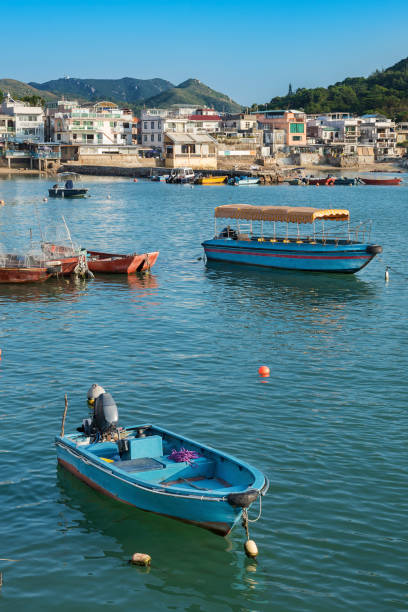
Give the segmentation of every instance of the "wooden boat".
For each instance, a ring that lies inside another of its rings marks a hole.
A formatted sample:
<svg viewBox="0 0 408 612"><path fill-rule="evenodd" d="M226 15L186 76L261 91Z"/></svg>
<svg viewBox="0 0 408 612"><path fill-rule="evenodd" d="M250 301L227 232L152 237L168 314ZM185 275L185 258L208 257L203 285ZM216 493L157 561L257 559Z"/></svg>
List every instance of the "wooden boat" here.
<svg viewBox="0 0 408 612"><path fill-rule="evenodd" d="M382 252L382 247L365 241L366 236L370 234L370 226L362 224L352 230L349 224L349 211L340 209L320 209L308 207L262 206L254 206L243 204L218 206L215 210L215 224L218 218L236 220L237 230L227 226L218 234L215 225L215 237L202 243L207 259L236 263L291 270L354 273L362 269L378 254ZM345 223L330 230L324 225L325 220ZM264 233L264 222L273 224L271 233ZM289 225L296 228L296 233L289 235ZM253 223L258 224L258 232L254 232ZM322 222L320 228L315 228L318 221ZM362 243L357 240L360 234L363 239ZM308 228L301 231L300 226Z"/></svg>
<svg viewBox="0 0 408 612"><path fill-rule="evenodd" d="M204 185L221 184L226 182L229 176L225 175L223 176L213 176L201 177L197 178L194 182L197 184Z"/></svg>
<svg viewBox="0 0 408 612"><path fill-rule="evenodd" d="M45 242L41 244L42 251L47 259L47 265L53 266L57 263L60 267L60 275L67 276L74 274L75 270L79 263L81 258L84 258L85 254L81 249L77 249L73 246L56 245L53 243Z"/></svg>
<svg viewBox="0 0 408 612"><path fill-rule="evenodd" d="M52 265L39 258L29 256L10 254L0 256L0 283L20 283L43 282L60 272L60 267L57 261Z"/></svg>
<svg viewBox="0 0 408 612"><path fill-rule="evenodd" d="M87 250L88 257L87 262L89 270L94 273L106 273L129 274L145 271L153 267L160 252L151 252L139 254L114 254Z"/></svg>
<svg viewBox="0 0 408 612"><path fill-rule="evenodd" d="M115 402L109 393L103 392L95 400L92 419L86 419L76 433L56 437L57 456L59 464L90 486L110 497L144 510L196 525L223 536L227 535L253 502L266 493L269 485L267 478L257 469L234 457L159 426L144 423L122 428L118 428L118 412Z"/></svg>
<svg viewBox="0 0 408 612"><path fill-rule="evenodd" d="M228 184L230 185L237 186L244 186L257 184L260 182L260 178L258 177L238 176L240 177L232 177L228 180Z"/></svg>
<svg viewBox="0 0 408 612"><path fill-rule="evenodd" d="M321 185L330 186L335 184L335 177L331 176L329 176L325 178L306 177L306 183L309 185Z"/></svg>
<svg viewBox="0 0 408 612"><path fill-rule="evenodd" d="M402 178L398 178L396 177L388 179L376 179L363 177L359 177L360 182L361 182L366 185L398 185L402 182Z"/></svg>
<svg viewBox="0 0 408 612"><path fill-rule="evenodd" d="M80 174L75 173L66 172L68 173L61 173L57 176L65 182L64 186L60 186L58 183L54 184L52 188L48 189L49 197L56 198L82 198L87 197L88 192L88 188L78 187L74 187L74 181L78 181L80 178Z"/></svg>

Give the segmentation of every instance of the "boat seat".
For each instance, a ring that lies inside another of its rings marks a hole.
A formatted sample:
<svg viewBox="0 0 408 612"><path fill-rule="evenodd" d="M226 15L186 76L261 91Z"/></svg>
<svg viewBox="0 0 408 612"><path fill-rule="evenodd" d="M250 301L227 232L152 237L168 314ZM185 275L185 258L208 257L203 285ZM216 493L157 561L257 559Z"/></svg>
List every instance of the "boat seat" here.
<svg viewBox="0 0 408 612"><path fill-rule="evenodd" d="M164 465L155 459L147 457L129 460L121 461L114 461L115 466L122 470L126 472L141 472L155 470L164 470Z"/></svg>

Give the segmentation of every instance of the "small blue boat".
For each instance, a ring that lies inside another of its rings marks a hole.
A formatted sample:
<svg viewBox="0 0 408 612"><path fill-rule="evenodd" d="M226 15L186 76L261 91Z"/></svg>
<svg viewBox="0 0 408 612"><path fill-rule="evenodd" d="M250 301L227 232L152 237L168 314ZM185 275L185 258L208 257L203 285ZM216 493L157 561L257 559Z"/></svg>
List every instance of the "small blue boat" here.
<svg viewBox="0 0 408 612"><path fill-rule="evenodd" d="M158 426L150 424L140 424L123 428L118 426L118 411L112 396L103 390L95 400L92 418L86 419L76 433L56 437L58 463L91 487L115 499L139 508L199 526L223 536L228 534L254 501L266 493L269 485L267 478L257 469L227 454Z"/></svg>
<svg viewBox="0 0 408 612"><path fill-rule="evenodd" d="M228 180L228 184L230 185L237 186L244 186L258 184L260 181L259 177L255 177L241 176L237 177L236 175L236 177L232 177Z"/></svg>
<svg viewBox="0 0 408 612"><path fill-rule="evenodd" d="M320 209L308 207L256 206L242 204L218 206L215 210L215 237L202 243L207 259L212 260L290 270L347 273L355 273L362 269L378 254L382 252L382 246L369 243L365 240L370 235L370 225L361 224L356 228L351 228L349 222L349 211L342 209ZM237 224L236 228L226 227L217 234L217 218L234 219ZM331 229L324 225L324 221L344 222ZM264 232L264 221L272 225L271 232ZM296 228L293 233L289 233L289 227ZM258 231L254 231L254 225L258 224ZM316 227L316 222L321 222L320 227ZM362 241L357 240L362 236Z"/></svg>

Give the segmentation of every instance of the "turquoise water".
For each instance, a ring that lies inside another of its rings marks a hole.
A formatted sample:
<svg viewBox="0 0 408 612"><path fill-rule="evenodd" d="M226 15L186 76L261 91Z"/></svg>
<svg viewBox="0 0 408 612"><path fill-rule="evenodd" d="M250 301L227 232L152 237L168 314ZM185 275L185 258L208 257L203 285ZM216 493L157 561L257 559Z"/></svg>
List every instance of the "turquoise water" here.
<svg viewBox="0 0 408 612"><path fill-rule="evenodd" d="M0 196L7 204L0 209L0 242L6 250L28 244L30 234L52 238L63 214L74 238L87 248L122 252L161 250L150 278L100 277L91 282L62 280L29 286L0 286L0 396L0 495L2 514L0 525L0 570L3 574L0 610L85 611L120 609L211 611L328 611L407 610L407 403L406 399L408 267L406 253L408 187L252 187L237 189L228 186L188 187L108 179L86 179L92 197L83 201L42 201L50 181L23 177L0 182ZM66 431L74 430L87 415L86 391L93 382L101 383L117 399L122 423L151 421L232 453L262 469L272 481L259 521L250 528L260 552L257 564L243 555L243 530L238 526L226 540L188 525L138 511L105 498L57 467L53 441L60 428L65 392L69 400ZM213 235L213 206L239 201L261 204L296 204L350 208L353 220L374 219L373 241L383 245L384 253L356 276L307 275L203 264L201 241ZM145 552L153 556L150 570L127 565L132 552ZM264 363L272 369L269 379L260 379L256 370ZM385 265L392 266L389 284L384 283Z"/></svg>

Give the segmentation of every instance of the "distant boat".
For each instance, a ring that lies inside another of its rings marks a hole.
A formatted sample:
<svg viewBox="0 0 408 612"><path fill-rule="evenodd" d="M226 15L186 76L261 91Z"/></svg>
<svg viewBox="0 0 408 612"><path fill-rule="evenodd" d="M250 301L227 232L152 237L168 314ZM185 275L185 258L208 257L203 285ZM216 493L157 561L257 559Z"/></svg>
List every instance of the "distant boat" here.
<svg viewBox="0 0 408 612"><path fill-rule="evenodd" d="M258 177L240 176L238 177L232 177L228 180L228 184L230 185L237 186L242 186L258 184L260 182L260 178Z"/></svg>
<svg viewBox="0 0 408 612"><path fill-rule="evenodd" d="M170 175L166 180L167 183L176 183L174 184L183 183L189 183L193 182L195 178L195 174L192 168L185 167L181 168L175 168L171 171Z"/></svg>
<svg viewBox="0 0 408 612"><path fill-rule="evenodd" d="M202 243L208 261L215 260L233 263L301 271L355 273L362 269L378 254L382 252L382 246L364 242L371 226L363 224L354 229L349 227L349 211L344 209L320 209L308 207L268 206L255 206L244 204L233 204L216 207L214 216L228 221L232 219L236 221L236 229L227 226L212 238ZM344 222L335 224L334 228L330 230L326 221ZM266 223L269 227L268 233L263 230ZM320 228L315 227L318 221L322 222ZM253 225L257 224L258 233L254 231ZM360 232L363 242L357 241ZM291 235L289 226L295 229Z"/></svg>
<svg viewBox="0 0 408 612"><path fill-rule="evenodd" d="M88 192L88 188L74 187L74 181L79 181L80 175L76 173L70 172L58 174L58 177L65 181L64 186L60 186L58 183L54 184L52 188L48 189L49 197L56 198L82 198L87 197Z"/></svg>
<svg viewBox="0 0 408 612"><path fill-rule="evenodd" d="M166 182L170 175L152 175L150 178L151 181L156 182Z"/></svg>
<svg viewBox="0 0 408 612"><path fill-rule="evenodd" d="M359 177L360 182L361 182L366 185L398 185L402 182L402 178L398 178L396 177L388 179L376 179L363 177Z"/></svg>
<svg viewBox="0 0 408 612"><path fill-rule="evenodd" d="M139 254L129 254L125 255L100 252L87 250L87 261L88 269L94 273L105 273L128 274L145 271L154 266L160 252L150 252Z"/></svg>
<svg viewBox="0 0 408 612"><path fill-rule="evenodd" d="M197 178L194 182L197 184L205 185L220 184L224 183L226 182L228 177L227 175L221 176L214 176L210 176Z"/></svg>
<svg viewBox="0 0 408 612"><path fill-rule="evenodd" d="M125 427L118 427L119 416L116 404L111 395L100 388L102 392L94 401L93 418L85 420L75 433L57 436L55 441L58 461L60 465L91 487L116 500L137 508L201 527L223 536L227 535L241 519L247 520L247 509L268 491L269 480L257 469L235 457L157 425L143 423Z"/></svg>

